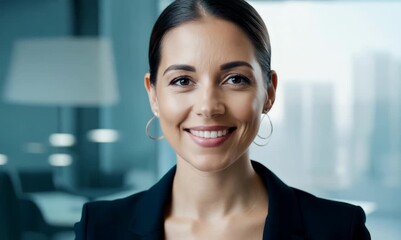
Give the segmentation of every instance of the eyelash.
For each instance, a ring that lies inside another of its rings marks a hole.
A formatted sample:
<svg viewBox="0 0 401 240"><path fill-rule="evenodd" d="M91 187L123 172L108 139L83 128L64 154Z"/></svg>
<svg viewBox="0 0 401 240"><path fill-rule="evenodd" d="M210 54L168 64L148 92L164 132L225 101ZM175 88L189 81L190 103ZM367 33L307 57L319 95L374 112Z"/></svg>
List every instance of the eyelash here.
<svg viewBox="0 0 401 240"><path fill-rule="evenodd" d="M231 83L231 85L243 86L252 84L250 83L252 82L248 79L250 78L244 77L246 76L239 74L235 74L237 75L232 75L227 77L227 79L222 83L224 84L231 79L233 79L233 78L242 80L242 82L240 83L234 84L236 83Z"/></svg>
<svg viewBox="0 0 401 240"><path fill-rule="evenodd" d="M244 86L251 85L251 80L243 75L239 74L234 74L236 75L231 75L226 78L223 82L222 84L227 84L239 86ZM176 78L175 78L168 84L171 86L185 87L186 86L192 85L195 83L187 76L181 76ZM226 83L230 80L232 80L233 79L239 79L243 82L239 83ZM179 82L184 80L187 81L187 84L183 84Z"/></svg>
<svg viewBox="0 0 401 240"><path fill-rule="evenodd" d="M185 86L191 85L191 83L193 84L192 80L189 77L185 76L179 76L181 77L174 78L169 84L169 85L174 86L184 87ZM183 80L187 80L188 82L189 83L185 85L181 84L176 84L178 83Z"/></svg>

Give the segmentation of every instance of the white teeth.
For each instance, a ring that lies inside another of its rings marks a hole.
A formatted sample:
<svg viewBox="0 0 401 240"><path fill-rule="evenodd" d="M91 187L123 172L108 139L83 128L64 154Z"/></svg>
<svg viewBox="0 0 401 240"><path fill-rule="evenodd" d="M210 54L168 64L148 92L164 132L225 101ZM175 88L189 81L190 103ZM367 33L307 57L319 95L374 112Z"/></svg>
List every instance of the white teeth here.
<svg viewBox="0 0 401 240"><path fill-rule="evenodd" d="M213 131L212 133L211 131L210 137L213 138L217 138L218 134L218 132L217 131Z"/></svg>
<svg viewBox="0 0 401 240"><path fill-rule="evenodd" d="M202 131L190 130L190 133L196 136L204 138L214 138L221 137L227 134L228 132L228 130L210 131Z"/></svg>

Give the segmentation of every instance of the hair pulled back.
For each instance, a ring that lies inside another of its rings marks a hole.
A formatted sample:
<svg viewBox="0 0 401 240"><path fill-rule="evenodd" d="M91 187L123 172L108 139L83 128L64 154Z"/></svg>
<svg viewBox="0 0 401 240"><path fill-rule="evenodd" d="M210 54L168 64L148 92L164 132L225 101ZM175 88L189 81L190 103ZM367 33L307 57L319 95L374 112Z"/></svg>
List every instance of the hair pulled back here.
<svg viewBox="0 0 401 240"><path fill-rule="evenodd" d="M261 67L264 79L269 87L271 83L270 73L271 49L269 37L267 29L262 19L255 9L250 4L243 0L174 0L161 14L156 21L151 33L148 57L150 70L150 80L152 85L156 85L158 68L160 63L161 55L162 42L165 35L168 31L184 23L196 20L206 16L211 16L223 19L232 23L239 27L247 36L254 47L257 60Z"/></svg>

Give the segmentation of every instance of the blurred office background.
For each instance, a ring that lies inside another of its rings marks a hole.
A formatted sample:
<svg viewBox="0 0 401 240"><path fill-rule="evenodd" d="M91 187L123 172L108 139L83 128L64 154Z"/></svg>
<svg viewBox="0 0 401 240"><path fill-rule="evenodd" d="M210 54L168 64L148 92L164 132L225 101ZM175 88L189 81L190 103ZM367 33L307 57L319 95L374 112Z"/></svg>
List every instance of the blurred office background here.
<svg viewBox="0 0 401 240"><path fill-rule="evenodd" d="M147 188L157 181L174 163L174 153L165 141L152 141L145 136L145 126L151 115L146 93L143 87L143 74L148 71L147 48L151 28L159 13L170 1L164 0L0 0L0 239L73 239L72 226L80 217L82 204L90 200L119 198ZM351 202L362 206L367 214L367 225L374 239L401 239L401 105L401 32L397 26L401 21L401 1L268 1L249 1L262 15L269 29L273 51L272 68L279 72L279 84L276 104L270 114L275 132L266 147L251 146L251 157L265 164L289 184L324 197ZM264 121L259 133L266 135L270 126ZM161 131L155 125L152 133L157 134Z"/></svg>

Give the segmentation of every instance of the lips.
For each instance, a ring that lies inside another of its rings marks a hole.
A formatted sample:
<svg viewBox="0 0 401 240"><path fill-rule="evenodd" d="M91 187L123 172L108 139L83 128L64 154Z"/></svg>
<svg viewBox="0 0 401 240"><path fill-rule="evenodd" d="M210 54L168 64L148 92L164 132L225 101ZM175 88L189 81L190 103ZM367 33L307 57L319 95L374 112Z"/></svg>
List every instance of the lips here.
<svg viewBox="0 0 401 240"><path fill-rule="evenodd" d="M236 130L236 128L234 127L220 126L202 126L198 127L188 128L184 129L194 141L197 144L202 147L216 147L224 143L230 136L232 132Z"/></svg>

